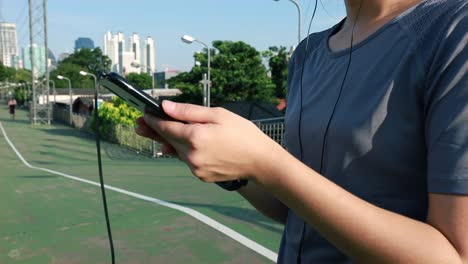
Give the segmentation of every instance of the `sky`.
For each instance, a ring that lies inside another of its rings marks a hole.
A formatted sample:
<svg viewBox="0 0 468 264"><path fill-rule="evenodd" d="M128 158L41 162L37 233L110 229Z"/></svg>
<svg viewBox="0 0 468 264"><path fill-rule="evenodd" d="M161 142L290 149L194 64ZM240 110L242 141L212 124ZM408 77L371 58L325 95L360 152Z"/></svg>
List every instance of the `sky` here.
<svg viewBox="0 0 468 264"><path fill-rule="evenodd" d="M48 46L57 58L62 52L73 52L75 40L79 37L89 37L102 49L104 35L108 30L114 33L123 32L127 38L134 32L139 33L141 38L152 37L156 43L156 70L172 69L184 71L190 70L194 63L193 54L204 47L197 43L185 44L180 39L182 35L187 34L209 45L215 40L243 41L261 51L267 50L271 46L284 46L289 47L297 45L298 25L298 10L290 0L142 0L47 0ZM23 47L29 44L28 0L0 0L0 20L17 23L19 47ZM329 28L341 20L345 14L343 0L319 0L316 16L312 24L311 33ZM296 0L301 9L302 23L301 37L305 39L315 0ZM43 0L33 0L39 5Z"/></svg>

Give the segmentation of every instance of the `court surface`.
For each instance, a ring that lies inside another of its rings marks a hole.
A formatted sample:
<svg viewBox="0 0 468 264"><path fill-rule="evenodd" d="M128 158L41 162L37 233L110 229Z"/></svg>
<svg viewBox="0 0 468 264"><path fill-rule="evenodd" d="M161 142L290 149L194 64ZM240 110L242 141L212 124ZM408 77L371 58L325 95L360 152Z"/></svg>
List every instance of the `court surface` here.
<svg viewBox="0 0 468 264"><path fill-rule="evenodd" d="M115 246L117 263L272 263L280 244L282 226L264 217L256 211L236 193L227 192L212 184L203 183L192 176L188 168L178 160L165 158L155 159L143 156L114 144L103 142L102 151L104 177L107 188L108 203ZM97 185L98 179L95 142L92 136L59 124L31 126L26 111L18 110L16 120L10 120L6 105L2 102L0 109L1 128L0 135L0 263L110 263L110 256L100 191Z"/></svg>

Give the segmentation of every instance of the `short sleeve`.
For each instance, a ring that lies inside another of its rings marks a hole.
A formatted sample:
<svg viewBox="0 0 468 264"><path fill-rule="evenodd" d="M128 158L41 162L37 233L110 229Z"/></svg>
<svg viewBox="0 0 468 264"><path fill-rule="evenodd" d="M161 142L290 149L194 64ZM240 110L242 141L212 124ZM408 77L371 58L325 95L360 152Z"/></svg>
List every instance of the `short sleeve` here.
<svg viewBox="0 0 468 264"><path fill-rule="evenodd" d="M468 61L467 43L468 39L467 29L468 23L466 6L463 6L455 15L451 17L451 21L437 40L440 42L434 54L433 60L430 64L427 78L425 99L426 113L425 131L427 151L427 175L428 191L432 193L459 194L468 194L468 81L467 77Z"/></svg>

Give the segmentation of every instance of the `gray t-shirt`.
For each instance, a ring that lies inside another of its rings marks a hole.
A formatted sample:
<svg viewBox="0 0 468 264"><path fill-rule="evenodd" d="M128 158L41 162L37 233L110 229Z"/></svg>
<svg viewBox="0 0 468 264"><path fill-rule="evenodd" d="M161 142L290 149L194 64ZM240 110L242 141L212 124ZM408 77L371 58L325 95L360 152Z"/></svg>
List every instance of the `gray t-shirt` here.
<svg viewBox="0 0 468 264"><path fill-rule="evenodd" d="M306 52L306 40L301 43L290 61L286 121L286 146L291 153L306 164L346 190L379 207L422 221L427 219L428 193L468 194L468 134L467 29L468 25L466 0L428 0L404 12L353 48L351 64L324 143L324 134L339 94L349 57L349 49L333 53L328 46L328 40L340 27L342 23L329 30L311 35ZM350 263L351 261L290 210L281 245L278 263ZM323 154L323 164L320 172Z"/></svg>

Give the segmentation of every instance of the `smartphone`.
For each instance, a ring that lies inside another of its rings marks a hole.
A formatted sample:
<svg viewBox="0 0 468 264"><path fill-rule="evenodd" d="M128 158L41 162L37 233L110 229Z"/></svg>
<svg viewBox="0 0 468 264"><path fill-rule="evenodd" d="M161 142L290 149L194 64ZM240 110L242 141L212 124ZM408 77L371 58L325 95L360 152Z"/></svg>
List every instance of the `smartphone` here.
<svg viewBox="0 0 468 264"><path fill-rule="evenodd" d="M113 72L107 73L101 72L99 75L99 84L104 87L108 89L122 99L142 112L151 114L163 119L177 121L166 114L162 108L160 103L141 89L130 84L129 81L124 78L118 74Z"/></svg>

